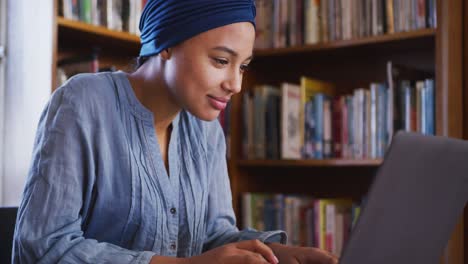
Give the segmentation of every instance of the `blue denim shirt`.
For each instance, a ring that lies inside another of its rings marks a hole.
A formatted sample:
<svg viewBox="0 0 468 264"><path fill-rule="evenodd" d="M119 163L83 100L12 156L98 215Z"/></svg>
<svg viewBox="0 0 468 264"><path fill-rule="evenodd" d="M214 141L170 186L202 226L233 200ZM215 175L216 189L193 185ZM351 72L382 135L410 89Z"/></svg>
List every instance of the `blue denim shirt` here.
<svg viewBox="0 0 468 264"><path fill-rule="evenodd" d="M125 74L124 72L111 73L84 74L74 77L54 93L41 116L33 152L33 158L21 204L19 210L13 245L13 263L148 263L153 255L188 257L227 243L241 240L254 239L271 242L285 242L286 236L283 231L259 232L252 230L238 231L235 223L225 157L226 150L223 132L217 121L207 122L198 119L185 111L181 111L172 122L173 128L168 148L169 174L164 165L155 132L153 114L138 101Z"/></svg>

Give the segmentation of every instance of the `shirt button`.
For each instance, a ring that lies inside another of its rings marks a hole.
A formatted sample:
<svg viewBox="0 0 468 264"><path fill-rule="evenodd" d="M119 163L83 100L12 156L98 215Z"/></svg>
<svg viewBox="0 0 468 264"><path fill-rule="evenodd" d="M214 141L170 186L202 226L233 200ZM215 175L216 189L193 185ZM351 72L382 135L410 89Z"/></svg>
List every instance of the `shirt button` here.
<svg viewBox="0 0 468 264"><path fill-rule="evenodd" d="M170 211L171 214L175 214L176 213L176 209L175 208L171 208Z"/></svg>
<svg viewBox="0 0 468 264"><path fill-rule="evenodd" d="M176 248L176 244L174 243L170 245L170 249L173 250L177 249Z"/></svg>

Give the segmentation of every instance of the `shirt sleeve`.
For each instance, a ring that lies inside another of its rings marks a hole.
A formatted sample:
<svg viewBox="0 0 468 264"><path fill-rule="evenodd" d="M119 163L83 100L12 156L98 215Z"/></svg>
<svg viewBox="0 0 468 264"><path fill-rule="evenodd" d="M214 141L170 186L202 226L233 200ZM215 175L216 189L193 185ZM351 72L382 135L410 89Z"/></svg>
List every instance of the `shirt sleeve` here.
<svg viewBox="0 0 468 264"><path fill-rule="evenodd" d="M79 100L70 95L72 89L63 89L64 87L55 92L41 116L36 136L31 166L20 206L14 235L13 256L13 263L149 263L154 253L147 251L143 252L131 251L109 243L101 243L93 239L88 239L83 236L82 223L82 206L86 197L90 196L94 166L93 161L93 143L89 137L91 124L85 123L81 114L84 109L77 107Z"/></svg>
<svg viewBox="0 0 468 264"><path fill-rule="evenodd" d="M214 126L217 128L212 130L214 135L207 135L211 142L215 142L215 147L209 151L215 151L209 154L213 157L210 162L211 170L209 189L207 227L207 232L203 250L206 251L225 244L239 241L257 239L263 242L268 243L276 242L286 244L287 236L285 232L280 230L274 231L262 232L252 229L239 230L236 225L236 220L232 205L232 197L227 168L225 139L224 134L218 122L214 120Z"/></svg>

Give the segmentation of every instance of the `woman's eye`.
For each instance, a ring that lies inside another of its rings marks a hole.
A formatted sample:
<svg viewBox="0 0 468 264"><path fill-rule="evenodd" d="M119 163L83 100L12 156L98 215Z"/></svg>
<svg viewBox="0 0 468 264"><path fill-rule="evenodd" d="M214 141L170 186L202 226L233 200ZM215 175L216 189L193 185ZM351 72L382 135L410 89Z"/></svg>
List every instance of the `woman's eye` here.
<svg viewBox="0 0 468 264"><path fill-rule="evenodd" d="M223 59L214 58L214 60L217 64L224 65L228 64L228 61Z"/></svg>
<svg viewBox="0 0 468 264"><path fill-rule="evenodd" d="M244 64L240 66L241 73L242 72L244 72L248 70L249 66L248 64Z"/></svg>

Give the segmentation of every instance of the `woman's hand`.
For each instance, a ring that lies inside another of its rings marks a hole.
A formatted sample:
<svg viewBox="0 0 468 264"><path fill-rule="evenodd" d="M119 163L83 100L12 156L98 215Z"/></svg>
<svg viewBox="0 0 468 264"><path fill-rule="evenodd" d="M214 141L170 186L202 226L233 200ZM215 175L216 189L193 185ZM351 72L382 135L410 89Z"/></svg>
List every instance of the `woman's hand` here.
<svg viewBox="0 0 468 264"><path fill-rule="evenodd" d="M338 258L330 253L326 251L317 248L307 247L296 247L288 246L277 243L272 243L267 245L272 249L274 253L278 258L280 264L338 264Z"/></svg>
<svg viewBox="0 0 468 264"><path fill-rule="evenodd" d="M208 263L221 264L259 264L277 264L278 261L273 252L268 246L258 240L249 240L240 242L228 244L208 251L201 255L192 257L187 259L186 260L185 264L204 264Z"/></svg>

